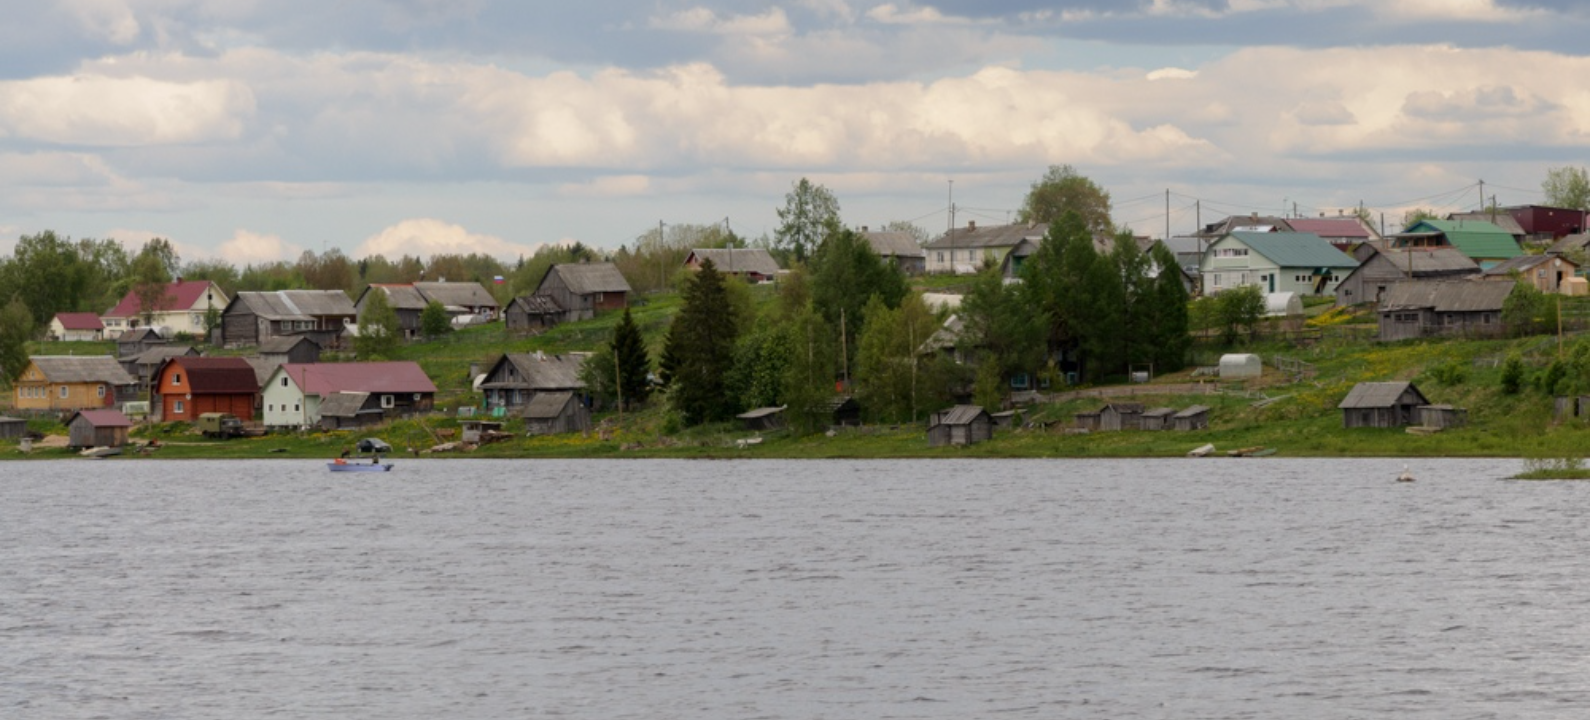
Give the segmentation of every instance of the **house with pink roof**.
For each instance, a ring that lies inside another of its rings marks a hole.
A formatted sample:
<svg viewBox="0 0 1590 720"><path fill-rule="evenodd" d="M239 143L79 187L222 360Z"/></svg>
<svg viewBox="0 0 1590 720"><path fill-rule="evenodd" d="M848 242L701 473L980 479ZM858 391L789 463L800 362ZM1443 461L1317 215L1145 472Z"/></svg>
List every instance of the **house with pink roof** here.
<svg viewBox="0 0 1590 720"><path fill-rule="evenodd" d="M57 313L52 319L49 326L48 338L58 341L96 341L102 339L104 327L98 315L90 312L81 313Z"/></svg>
<svg viewBox="0 0 1590 720"><path fill-rule="evenodd" d="M374 414L386 419L431 411L437 389L418 364L410 361L387 362L319 363L288 363L280 366L270 375L262 391L263 423L266 427L291 428L320 425L323 407L331 403L366 416Z"/></svg>
<svg viewBox="0 0 1590 720"><path fill-rule="evenodd" d="M185 281L179 280L168 285L163 299L147 313L136 291L131 291L113 308L100 316L106 339L115 339L126 332L139 327L165 328L161 334L167 337L181 332L201 338L205 333L204 317L212 307L218 314L227 307L230 298L216 283L201 280Z"/></svg>
<svg viewBox="0 0 1590 720"><path fill-rule="evenodd" d="M1358 216L1344 216L1334 217L1308 218L1288 218L1284 221L1294 232L1305 233L1312 233L1326 240L1342 252L1350 252L1353 247L1359 244L1379 240L1381 235Z"/></svg>

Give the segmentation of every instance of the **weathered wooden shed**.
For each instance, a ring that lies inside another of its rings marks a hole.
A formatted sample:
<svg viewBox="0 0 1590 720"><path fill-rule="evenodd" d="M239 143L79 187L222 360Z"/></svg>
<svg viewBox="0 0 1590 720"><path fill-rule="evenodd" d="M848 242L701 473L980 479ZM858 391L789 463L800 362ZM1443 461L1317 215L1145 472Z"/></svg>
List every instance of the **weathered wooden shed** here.
<svg viewBox="0 0 1590 720"><path fill-rule="evenodd" d="M538 392L525 407L523 414L526 423L527 435L531 436L589 431L591 421L589 410L574 393L566 392Z"/></svg>
<svg viewBox="0 0 1590 720"><path fill-rule="evenodd" d="M27 431L26 420L7 416L0 416L0 438L7 439L17 439L23 437Z"/></svg>
<svg viewBox="0 0 1590 720"><path fill-rule="evenodd" d="M1140 423L1141 430L1155 431L1166 430L1170 428L1171 418L1177 413L1173 408L1165 407L1160 407L1144 411L1141 416Z"/></svg>
<svg viewBox="0 0 1590 720"><path fill-rule="evenodd" d="M787 406L775 406L754 409L736 416L748 430L767 431L782 429L785 425L784 412Z"/></svg>
<svg viewBox="0 0 1590 720"><path fill-rule="evenodd" d="M1375 427L1384 428L1408 426L1420 420L1418 408L1432 404L1412 383L1404 381L1388 382L1366 382L1357 384L1338 406L1343 412L1344 428Z"/></svg>
<svg viewBox="0 0 1590 720"><path fill-rule="evenodd" d="M1100 410L1099 430L1104 431L1117 431L1131 429L1141 429L1144 405L1140 403L1109 403Z"/></svg>
<svg viewBox="0 0 1590 720"><path fill-rule="evenodd" d="M1420 425L1424 427L1443 429L1462 427L1467 425L1467 410L1463 408L1458 408L1445 404L1427 405L1418 408L1420 416Z"/></svg>
<svg viewBox="0 0 1590 720"><path fill-rule="evenodd" d="M956 445L968 445L991 439L993 432L993 420L989 413L981 406L969 405L959 405L932 413L929 419L928 430L928 439L931 446Z"/></svg>
<svg viewBox="0 0 1590 720"><path fill-rule="evenodd" d="M259 343L258 354L261 359L274 367L289 363L316 363L320 361L321 345L310 337L300 335L271 336Z"/></svg>
<svg viewBox="0 0 1590 720"><path fill-rule="evenodd" d="M1170 421L1174 430L1183 432L1207 428L1210 408L1202 405L1192 405L1175 414Z"/></svg>
<svg viewBox="0 0 1590 720"><path fill-rule="evenodd" d="M132 423L123 413L117 410L81 410L74 413L67 422L69 440L68 445L73 448L102 447L120 447L126 444Z"/></svg>
<svg viewBox="0 0 1590 720"><path fill-rule="evenodd" d="M1013 428L1018 426L1022 423L1021 415L1021 411L1014 409L995 413L991 413L990 416L993 421L995 428Z"/></svg>
<svg viewBox="0 0 1590 720"><path fill-rule="evenodd" d="M384 413L378 400L372 401L370 392L333 392L325 396L320 403L320 425L323 429L330 430L364 427L380 424L384 419Z"/></svg>
<svg viewBox="0 0 1590 720"><path fill-rule="evenodd" d="M565 315L565 311L552 295L528 295L514 298L504 311L504 320L506 329L513 333L525 334L549 328L557 324Z"/></svg>
<svg viewBox="0 0 1590 720"><path fill-rule="evenodd" d="M837 426L861 426L861 408L858 402L851 396L837 396L829 402L831 424Z"/></svg>
<svg viewBox="0 0 1590 720"><path fill-rule="evenodd" d="M1101 411L1096 410L1094 411L1080 412L1075 414L1074 419L1075 426L1080 429L1091 432L1097 432L1100 428L1100 421Z"/></svg>
<svg viewBox="0 0 1590 720"><path fill-rule="evenodd" d="M590 319L600 312L608 310L620 310L627 306L627 298L632 289L614 263L591 263L555 264L550 268L533 294L552 297L564 311L562 320L570 322Z"/></svg>

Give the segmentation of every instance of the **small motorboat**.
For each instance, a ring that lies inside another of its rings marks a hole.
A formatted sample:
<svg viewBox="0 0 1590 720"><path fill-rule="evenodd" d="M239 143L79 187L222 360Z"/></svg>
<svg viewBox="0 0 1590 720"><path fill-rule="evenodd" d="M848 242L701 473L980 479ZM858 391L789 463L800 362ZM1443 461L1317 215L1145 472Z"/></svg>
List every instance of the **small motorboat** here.
<svg viewBox="0 0 1590 720"><path fill-rule="evenodd" d="M1212 444L1205 444L1186 453L1188 457L1206 457L1215 450L1215 446Z"/></svg>
<svg viewBox="0 0 1590 720"><path fill-rule="evenodd" d="M370 463L347 462L340 460L327 462L328 469L333 472L388 472L394 467L394 463L382 463L378 461Z"/></svg>
<svg viewBox="0 0 1590 720"><path fill-rule="evenodd" d="M1407 465L1404 465L1401 472L1396 479L1397 482L1414 482L1415 478L1410 471Z"/></svg>

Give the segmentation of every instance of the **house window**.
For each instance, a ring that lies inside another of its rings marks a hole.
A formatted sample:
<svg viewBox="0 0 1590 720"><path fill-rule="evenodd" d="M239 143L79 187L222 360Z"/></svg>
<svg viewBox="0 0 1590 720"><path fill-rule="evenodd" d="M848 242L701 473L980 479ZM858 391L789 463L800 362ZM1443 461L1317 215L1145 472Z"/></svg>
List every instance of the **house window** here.
<svg viewBox="0 0 1590 720"><path fill-rule="evenodd" d="M944 261L944 253L941 251L936 251L936 262L943 263Z"/></svg>
<svg viewBox="0 0 1590 720"><path fill-rule="evenodd" d="M179 415L185 413L185 405L182 400L178 400L174 402L173 413Z"/></svg>
<svg viewBox="0 0 1590 720"><path fill-rule="evenodd" d="M1216 257L1246 257L1250 254L1247 248L1221 248L1216 251Z"/></svg>
<svg viewBox="0 0 1590 720"><path fill-rule="evenodd" d="M1018 373L1011 376L1010 385L1013 389L1024 390L1028 388L1030 381L1029 376L1025 373Z"/></svg>
<svg viewBox="0 0 1590 720"><path fill-rule="evenodd" d="M300 403L295 402L293 408L293 412L301 412L301 407Z"/></svg>
<svg viewBox="0 0 1590 720"><path fill-rule="evenodd" d="M1222 287L1222 278L1221 274L1217 273L1213 274L1212 287L1214 288L1218 288Z"/></svg>
<svg viewBox="0 0 1590 720"><path fill-rule="evenodd" d="M97 396L100 398L104 398L106 395L106 386L102 384L97 386Z"/></svg>
<svg viewBox="0 0 1590 720"><path fill-rule="evenodd" d="M182 378L180 373L173 373L173 380L172 384L175 386L180 386L182 383Z"/></svg>
<svg viewBox="0 0 1590 720"><path fill-rule="evenodd" d="M1416 313L1398 313L1393 315L1393 321L1397 323L1417 323L1419 319L1419 315Z"/></svg>
<svg viewBox="0 0 1590 720"><path fill-rule="evenodd" d="M384 409L390 409L395 407L395 402L394 395L381 395L381 407Z"/></svg>
<svg viewBox="0 0 1590 720"><path fill-rule="evenodd" d="M288 378L284 376L281 379L280 387L288 387Z"/></svg>
<svg viewBox="0 0 1590 720"><path fill-rule="evenodd" d="M267 407L267 412L274 412L274 404L268 404Z"/></svg>
<svg viewBox="0 0 1590 720"><path fill-rule="evenodd" d="M1492 323L1492 313L1483 313L1481 316L1481 323L1487 325Z"/></svg>
<svg viewBox="0 0 1590 720"><path fill-rule="evenodd" d="M68 386L62 385L59 390L59 394L60 398L65 398L69 397L69 390Z"/></svg>

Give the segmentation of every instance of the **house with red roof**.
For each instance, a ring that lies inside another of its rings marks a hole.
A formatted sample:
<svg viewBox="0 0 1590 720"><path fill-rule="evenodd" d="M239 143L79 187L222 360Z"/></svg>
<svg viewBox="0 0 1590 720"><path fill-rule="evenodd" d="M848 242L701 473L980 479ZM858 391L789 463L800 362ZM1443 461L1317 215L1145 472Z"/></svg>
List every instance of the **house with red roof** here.
<svg viewBox="0 0 1590 720"><path fill-rule="evenodd" d="M1350 252L1354 246L1364 243L1379 240L1381 235L1360 218L1355 215L1349 216L1310 218L1287 218L1286 223L1294 232L1305 233L1312 233L1326 240L1342 252Z"/></svg>
<svg viewBox="0 0 1590 720"><path fill-rule="evenodd" d="M376 414L385 419L430 411L434 405L436 387L418 364L410 361L381 362L283 364L270 375L262 392L264 426L279 428L294 428L321 424L322 407L335 395L347 393L364 394L362 401L351 411L366 415ZM335 405L346 410L345 398L339 398Z"/></svg>
<svg viewBox="0 0 1590 720"><path fill-rule="evenodd" d="M120 447L127 444L132 423L121 411L113 409L84 409L73 413L66 423L68 430L68 447L73 448L102 447Z"/></svg>
<svg viewBox="0 0 1590 720"><path fill-rule="evenodd" d="M253 419L255 402L260 390L253 367L242 357L215 357L180 356L167 359L154 374L151 389L151 407L159 420L194 422L202 413L215 412L228 413L245 420Z"/></svg>
<svg viewBox="0 0 1590 720"><path fill-rule="evenodd" d="M227 307L230 298L216 283L201 280L186 281L179 280L168 285L163 299L147 312L136 291L131 291L113 308L100 316L104 326L104 337L114 340L127 331L140 327L157 327L168 328L169 332L161 333L168 338L177 333L185 333L201 338L205 332L204 320L207 312L213 308L218 314Z"/></svg>
<svg viewBox="0 0 1590 720"><path fill-rule="evenodd" d="M57 313L50 322L48 336L51 340L62 341L96 341L102 339L104 327L98 315L86 313Z"/></svg>

